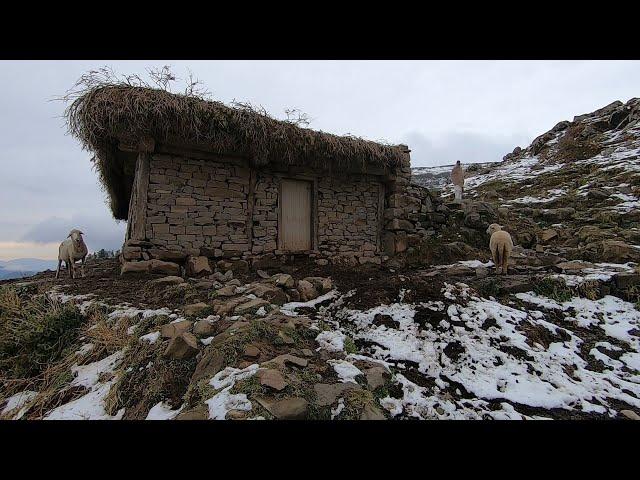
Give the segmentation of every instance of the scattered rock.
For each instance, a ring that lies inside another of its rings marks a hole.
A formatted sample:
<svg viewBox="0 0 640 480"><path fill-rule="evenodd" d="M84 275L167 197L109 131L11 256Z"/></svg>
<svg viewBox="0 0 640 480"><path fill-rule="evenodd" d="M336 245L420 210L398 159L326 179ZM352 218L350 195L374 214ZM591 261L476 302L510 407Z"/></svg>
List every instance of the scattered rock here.
<svg viewBox="0 0 640 480"><path fill-rule="evenodd" d="M186 316L196 316L201 312L206 309L209 308L209 305L203 302L199 302L199 303L190 304L183 307L183 311Z"/></svg>
<svg viewBox="0 0 640 480"><path fill-rule="evenodd" d="M186 275L192 277L211 274L212 270L209 264L209 259L205 256L189 256L187 260L185 265Z"/></svg>
<svg viewBox="0 0 640 480"><path fill-rule="evenodd" d="M625 290L629 288L640 284L640 273L635 273L631 272L627 273L619 273L614 276L614 280L617 288Z"/></svg>
<svg viewBox="0 0 640 480"><path fill-rule="evenodd" d="M221 260L216 263L219 270L230 271L234 273L249 273L249 265L247 261L243 260Z"/></svg>
<svg viewBox="0 0 640 480"><path fill-rule="evenodd" d="M260 356L260 350L255 346L250 344L245 346L243 355L246 357L252 358L256 358Z"/></svg>
<svg viewBox="0 0 640 480"><path fill-rule="evenodd" d="M640 420L640 415L639 415L635 412L631 410L621 410L619 413L626 418L632 420Z"/></svg>
<svg viewBox="0 0 640 480"><path fill-rule="evenodd" d="M198 353L198 342L196 338L192 333L184 332L171 339L163 355L164 357L176 360L186 360L195 357Z"/></svg>
<svg viewBox="0 0 640 480"><path fill-rule="evenodd" d="M385 416L380 409L370 404L366 404L360 417L360 420L386 420Z"/></svg>
<svg viewBox="0 0 640 480"><path fill-rule="evenodd" d="M148 273L150 269L150 261L135 261L131 262L123 262L121 269L121 275L129 273Z"/></svg>
<svg viewBox="0 0 640 480"><path fill-rule="evenodd" d="M316 291L323 294L329 292L332 288L332 282L330 278L316 277L307 277L303 280L312 284Z"/></svg>
<svg viewBox="0 0 640 480"><path fill-rule="evenodd" d="M540 243L546 243L553 239L558 237L558 232L554 229L546 229L539 233L539 239Z"/></svg>
<svg viewBox="0 0 640 480"><path fill-rule="evenodd" d="M571 207L563 207L565 208L548 209L544 209L540 211L540 215L543 219L549 223L558 223L564 220L572 218L575 214L575 209Z"/></svg>
<svg viewBox="0 0 640 480"><path fill-rule="evenodd" d="M209 414L208 407L202 404L190 410L181 413L176 416L175 420L206 420L209 418Z"/></svg>
<svg viewBox="0 0 640 480"><path fill-rule="evenodd" d="M489 275L489 271L487 268L483 267L479 267L475 269L475 271L476 277L480 278L484 278L488 276Z"/></svg>
<svg viewBox="0 0 640 480"><path fill-rule="evenodd" d="M284 354L269 360L269 363L273 362L274 363L282 365L287 364L292 364L302 368L307 367L308 361L305 359L289 354Z"/></svg>
<svg viewBox="0 0 640 480"><path fill-rule="evenodd" d="M475 270L469 267L462 265L457 264L448 267L444 269L444 273L449 276L466 276L475 275Z"/></svg>
<svg viewBox="0 0 640 480"><path fill-rule="evenodd" d="M208 337L216 335L217 329L215 325L215 322L206 319L202 319L195 323L193 331L194 334L199 337Z"/></svg>
<svg viewBox="0 0 640 480"><path fill-rule="evenodd" d="M167 276L165 277L160 278L150 281L149 283L156 285L164 286L181 284L185 282L185 281L182 277L178 276Z"/></svg>
<svg viewBox="0 0 640 480"><path fill-rule="evenodd" d="M216 297L217 296L224 297L230 297L235 295L237 288L235 285L226 285L226 286L219 289L215 292Z"/></svg>
<svg viewBox="0 0 640 480"><path fill-rule="evenodd" d="M280 338L284 344L288 345L292 345L295 344L295 341L289 336L281 330L281 331L278 332L278 338Z"/></svg>
<svg viewBox="0 0 640 480"><path fill-rule="evenodd" d="M179 276L181 272L181 267L176 263L155 259L149 261L150 266L149 268L151 273L160 273L175 276Z"/></svg>
<svg viewBox="0 0 640 480"><path fill-rule="evenodd" d="M298 292L300 292L300 299L304 302L308 302L308 301L318 297L318 293L311 282L307 282L306 280L299 280L298 283Z"/></svg>
<svg viewBox="0 0 640 480"><path fill-rule="evenodd" d="M278 305L283 305L287 303L288 299L287 295L282 289L270 284L261 283L257 283L251 285L246 291L245 293L255 295L260 298L264 299L271 303Z"/></svg>
<svg viewBox="0 0 640 480"><path fill-rule="evenodd" d="M388 328L397 329L400 327L400 323L392 318L390 315L382 314L379 313L374 316L373 325L380 326L384 325Z"/></svg>
<svg viewBox="0 0 640 480"><path fill-rule="evenodd" d="M634 247L622 241L610 240L604 240L602 243L602 252L600 261L618 263L624 263L629 261L633 261L637 262L640 261L640 249Z"/></svg>
<svg viewBox="0 0 640 480"><path fill-rule="evenodd" d="M280 400L269 399L264 397L259 397L255 400L278 419L287 420L293 420L306 419L308 412L308 403L304 398L298 397L287 398Z"/></svg>
<svg viewBox="0 0 640 480"><path fill-rule="evenodd" d="M192 325L192 322L187 320L162 325L160 330L162 338L172 338L184 332L188 332Z"/></svg>
<svg viewBox="0 0 640 480"><path fill-rule="evenodd" d="M314 354L312 350L305 348L301 350L301 354L305 356L306 357L310 357L314 356Z"/></svg>
<svg viewBox="0 0 640 480"><path fill-rule="evenodd" d="M276 286L283 288L294 288L295 284L294 280L291 275L282 273L272 275L271 280Z"/></svg>
<svg viewBox="0 0 640 480"><path fill-rule="evenodd" d="M380 365L377 365L370 368L365 369L364 371L368 386L370 390L374 390L377 388L384 386L391 377L390 373L385 367Z"/></svg>
<svg viewBox="0 0 640 480"><path fill-rule="evenodd" d="M259 277L265 279L271 278L270 277L270 275L263 270L258 269L256 272Z"/></svg>
<svg viewBox="0 0 640 480"><path fill-rule="evenodd" d="M237 306L248 301L249 297L242 296L223 301L225 300L217 300L213 302L213 308L215 313L219 315L224 316L229 314L234 311Z"/></svg>
<svg viewBox="0 0 640 480"><path fill-rule="evenodd" d="M343 395L346 392L352 390L361 390L360 385L350 382L345 383L327 384L314 384L314 390L316 394L315 404L321 407L333 405L338 397Z"/></svg>
<svg viewBox="0 0 640 480"><path fill-rule="evenodd" d="M595 188L593 189L588 190L587 194L587 198L594 200L604 200L610 197L610 193L605 190Z"/></svg>
<svg viewBox="0 0 640 480"><path fill-rule="evenodd" d="M233 409L228 411L225 417L226 420L241 420L246 419L248 412L246 411Z"/></svg>
<svg viewBox="0 0 640 480"><path fill-rule="evenodd" d="M570 273L575 272L579 272L587 268L593 268L594 264L585 261L581 261L577 260L578 261L570 261L557 263L554 267L557 271L564 272L568 272Z"/></svg>
<svg viewBox="0 0 640 480"><path fill-rule="evenodd" d="M191 379L191 383L195 383L202 379L212 377L222 370L224 363L224 354L213 345L209 345L204 351L202 357L199 361L193 374Z"/></svg>
<svg viewBox="0 0 640 480"><path fill-rule="evenodd" d="M266 386L277 391L282 391L288 384L285 380L283 376L278 370L272 369L263 369L258 371L257 376L259 380L261 385Z"/></svg>
<svg viewBox="0 0 640 480"><path fill-rule="evenodd" d="M270 306L269 302L263 299L259 298L255 298L250 300L235 307L234 313L238 315L249 314L255 314L257 310L263 307L266 309Z"/></svg>

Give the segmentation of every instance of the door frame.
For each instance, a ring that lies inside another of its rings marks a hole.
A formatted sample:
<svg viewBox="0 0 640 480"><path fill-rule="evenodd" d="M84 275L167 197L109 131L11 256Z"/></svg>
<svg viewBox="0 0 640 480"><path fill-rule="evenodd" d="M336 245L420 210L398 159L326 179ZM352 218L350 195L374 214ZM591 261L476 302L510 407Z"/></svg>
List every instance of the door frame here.
<svg viewBox="0 0 640 480"><path fill-rule="evenodd" d="M278 200L277 215L278 219L277 232L277 239L278 253L291 254L318 253L318 225L317 202L318 180L315 176L300 174L290 175L278 175ZM282 188L283 180L292 180L305 181L311 183L311 223L310 227L311 243L311 250L306 251L291 251L283 249L282 240L282 230L283 226L282 219Z"/></svg>

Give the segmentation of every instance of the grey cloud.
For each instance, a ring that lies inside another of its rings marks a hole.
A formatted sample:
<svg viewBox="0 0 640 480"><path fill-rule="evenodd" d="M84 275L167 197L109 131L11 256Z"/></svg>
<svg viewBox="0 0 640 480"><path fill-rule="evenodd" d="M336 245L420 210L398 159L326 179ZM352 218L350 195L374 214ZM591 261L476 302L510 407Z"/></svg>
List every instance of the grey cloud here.
<svg viewBox="0 0 640 480"><path fill-rule="evenodd" d="M452 132L435 139L430 138L420 132L414 132L406 135L406 142L411 150L412 166L431 166L455 163L457 159L464 163L475 163L501 161L505 154L512 151L516 146L527 147L531 140L525 134L516 134L506 137L497 137L467 132Z"/></svg>
<svg viewBox="0 0 640 480"><path fill-rule="evenodd" d="M95 251L102 248L112 250L121 248L126 228L126 223L116 221L110 218L105 208L104 212L93 216L81 215L74 215L70 218L51 217L36 224L24 234L20 240L41 243L60 242L65 239L71 229L77 228L83 231L85 240L90 251Z"/></svg>

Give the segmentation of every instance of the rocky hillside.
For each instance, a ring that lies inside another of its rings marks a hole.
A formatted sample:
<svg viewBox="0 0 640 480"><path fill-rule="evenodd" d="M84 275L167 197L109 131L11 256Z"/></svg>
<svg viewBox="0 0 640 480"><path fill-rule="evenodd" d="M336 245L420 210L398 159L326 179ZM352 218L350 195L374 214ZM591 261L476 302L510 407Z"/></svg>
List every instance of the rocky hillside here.
<svg viewBox="0 0 640 480"><path fill-rule="evenodd" d="M466 198L479 202L513 233L519 246L576 259L623 262L640 260L640 231L637 224L640 219L640 120L640 99L633 99L624 104L618 101L594 112L576 117L571 121L560 122L547 132L537 137L527 149L517 147L499 163L487 165L472 165L468 167L465 188ZM451 184L442 187L442 194L445 198L451 195ZM424 184L424 171L416 179Z"/></svg>
<svg viewBox="0 0 640 480"><path fill-rule="evenodd" d="M360 266L357 271L309 264L252 271L245 262L222 262L187 277L140 274L121 274L116 260L91 260L86 278L56 280L50 271L24 281L8 281L0 285L0 417L7 419L326 419L454 419L639 418L640 406L640 273L630 264L565 262L547 268L520 262L509 276L495 277L490 274L491 263L472 260L399 271L379 266Z"/></svg>

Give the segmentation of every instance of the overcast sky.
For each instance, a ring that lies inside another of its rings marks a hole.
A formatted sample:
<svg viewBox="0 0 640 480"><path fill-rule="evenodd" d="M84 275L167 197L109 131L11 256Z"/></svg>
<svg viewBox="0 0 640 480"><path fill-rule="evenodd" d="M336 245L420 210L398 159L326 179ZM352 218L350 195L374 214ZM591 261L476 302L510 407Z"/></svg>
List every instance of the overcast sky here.
<svg viewBox="0 0 640 480"><path fill-rule="evenodd" d="M90 250L121 248L126 225L113 221L90 163L90 153L81 150L76 140L67 136L61 116L65 105L51 99L64 93L85 71L109 64L117 73L144 73L146 68L170 65L177 77L185 77L190 70L203 81L215 98L227 102L234 99L264 106L272 115L283 118L285 108L297 108L311 116L310 127L338 134L352 134L375 140L409 144L413 166L450 164L458 158L464 163L499 160L516 146L526 147L531 140L560 121L594 110L614 101L640 96L640 61L248 61L168 61L162 62L122 61L0 61L0 256L0 260L25 257L56 258L58 244L74 226L83 230Z"/></svg>

